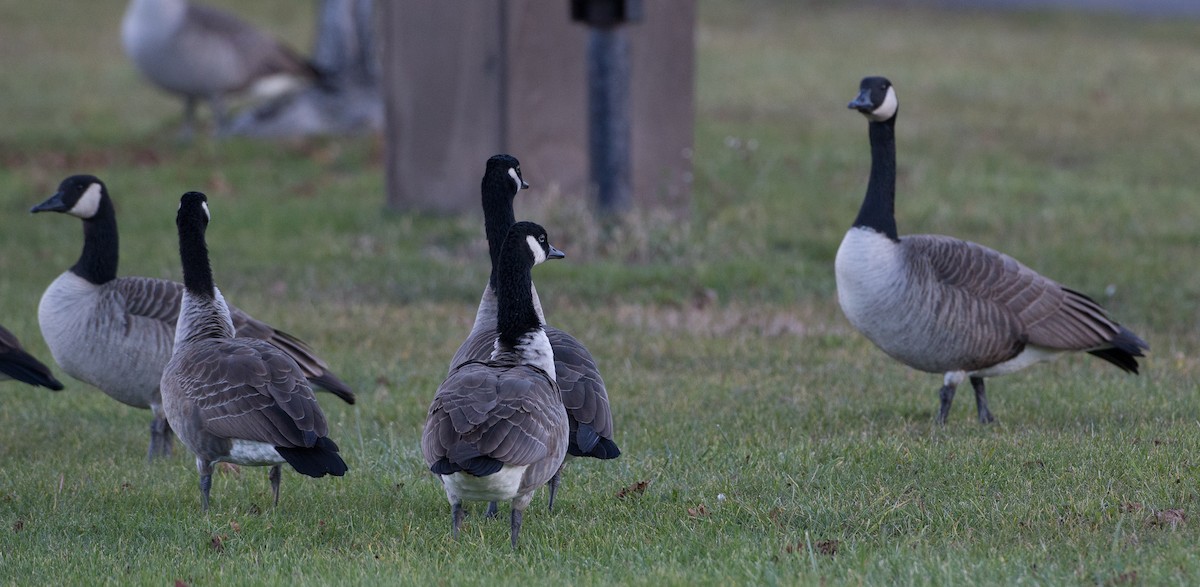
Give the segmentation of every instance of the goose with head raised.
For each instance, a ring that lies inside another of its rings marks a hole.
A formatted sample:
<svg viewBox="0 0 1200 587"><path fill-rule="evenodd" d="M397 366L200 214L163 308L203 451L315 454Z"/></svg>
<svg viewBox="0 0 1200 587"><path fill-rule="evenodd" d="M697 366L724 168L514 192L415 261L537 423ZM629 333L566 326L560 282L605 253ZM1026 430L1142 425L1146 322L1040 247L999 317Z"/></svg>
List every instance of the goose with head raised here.
<svg viewBox="0 0 1200 587"><path fill-rule="evenodd" d="M978 244L942 235L898 235L894 214L896 170L895 127L899 106L895 87L884 77L863 78L858 95L848 106L867 117L872 161L866 194L857 217L837 250L835 267L838 301L849 322L889 356L915 369L943 375L937 423L946 421L957 386L968 378L974 388L979 422L986 423L994 420L987 403L984 378L1010 373L1070 352L1086 351L1136 375L1146 342L1115 321L1093 299L1041 275L1008 256Z"/></svg>
<svg viewBox="0 0 1200 587"><path fill-rule="evenodd" d="M497 305L492 354L485 360L469 360L455 367L439 387L429 409L422 437L422 450L431 471L439 476L452 510L452 533L457 538L463 518L462 501L512 501L510 537L512 548L516 548L524 512L537 488L549 482L559 469L567 452L569 424L557 384L552 350L533 300L531 269L540 262L565 256L549 243L545 230L536 224L525 222L513 224L502 244L493 278Z"/></svg>
<svg viewBox="0 0 1200 587"><path fill-rule="evenodd" d="M218 462L270 467L269 475L274 501L278 505L281 464L286 462L299 472L312 477L343 476L348 469L336 445L328 436L327 422L299 365L286 353L262 339L236 337L230 311L214 281L205 236L210 217L205 194L190 191L182 196L176 219L184 285L171 357L161 373L163 411L183 443L195 454L200 480L202 510L207 511L213 466Z"/></svg>
<svg viewBox="0 0 1200 587"><path fill-rule="evenodd" d="M172 432L162 411L159 387L163 368L171 356L184 284L164 279L117 276L119 248L115 208L104 183L92 175L76 175L64 179L55 195L33 208L32 212L60 212L82 219L85 245L77 262L51 283L41 298L38 311L39 327L55 361L69 375L92 385L126 405L153 411L149 458L170 453ZM238 336L264 339L288 353L301 367L306 377L314 384L328 390L349 403L356 401L353 393L303 341L254 318L232 306L229 311Z"/></svg>

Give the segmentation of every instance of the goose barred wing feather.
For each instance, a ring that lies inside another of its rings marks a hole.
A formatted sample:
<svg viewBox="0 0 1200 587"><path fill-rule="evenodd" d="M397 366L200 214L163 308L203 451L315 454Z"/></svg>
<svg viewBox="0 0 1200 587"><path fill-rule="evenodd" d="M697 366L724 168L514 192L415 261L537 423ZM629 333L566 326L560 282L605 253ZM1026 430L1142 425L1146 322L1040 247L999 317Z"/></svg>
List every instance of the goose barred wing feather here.
<svg viewBox="0 0 1200 587"><path fill-rule="evenodd" d="M253 78L280 73L286 73L298 75L310 75L314 73L310 65L291 49L261 30L229 13L205 5L192 3L188 8L187 21L198 28L203 34L218 36L227 39L232 45L231 49L237 54L259 56L248 73Z"/></svg>
<svg viewBox="0 0 1200 587"><path fill-rule="evenodd" d="M1087 297L1037 273L1008 256L978 244L943 236L917 235L900 239L907 254L928 264L935 277L941 303L967 306L972 311L961 313L978 327L1015 332L1021 343L1062 350L1088 350L1107 347L1122 330L1097 303Z"/></svg>
<svg viewBox="0 0 1200 587"><path fill-rule="evenodd" d="M122 305L129 315L147 318L159 321L169 326L173 332L180 310L183 284L169 280L141 277L124 277L114 280L114 291L124 299Z"/></svg>
<svg viewBox="0 0 1200 587"><path fill-rule="evenodd" d="M236 307L229 306L231 319L238 337L253 338L266 341L287 353L300 367L304 375L312 383L336 395L347 403L352 404L356 403L356 397L350 387L338 378L308 344L288 333L256 319Z"/></svg>
<svg viewBox="0 0 1200 587"><path fill-rule="evenodd" d="M461 345L451 360L449 373L452 373L465 363L472 361L488 361L495 347L496 336L494 327L489 331L473 332Z"/></svg>
<svg viewBox="0 0 1200 587"><path fill-rule="evenodd" d="M498 367L479 362L469 362L457 369L442 383L429 410L422 439L422 447L426 460L431 466L445 458L484 456L515 466L536 464L555 451L547 442L554 442L553 430L561 428L564 415L560 408L556 413L552 408L559 404L556 384L542 370L526 365Z"/></svg>
<svg viewBox="0 0 1200 587"><path fill-rule="evenodd" d="M206 430L220 437L258 441L282 447L312 447L319 438L327 435L327 425L306 379L291 359L280 350L266 342L254 339L214 340L195 345L178 365L177 377L188 382L181 386L195 405Z"/></svg>

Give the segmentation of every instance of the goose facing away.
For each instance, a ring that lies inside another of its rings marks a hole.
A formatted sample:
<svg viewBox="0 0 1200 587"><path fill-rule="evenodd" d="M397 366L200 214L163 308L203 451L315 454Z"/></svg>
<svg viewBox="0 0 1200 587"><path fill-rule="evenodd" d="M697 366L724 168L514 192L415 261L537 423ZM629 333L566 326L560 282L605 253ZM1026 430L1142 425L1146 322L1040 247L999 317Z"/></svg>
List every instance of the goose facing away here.
<svg viewBox="0 0 1200 587"><path fill-rule="evenodd" d="M182 196L177 221L185 287L175 334L173 355L163 371L161 383L163 406L169 421L183 443L195 454L200 480L202 510L207 511L213 464L218 462L271 467L269 474L275 504L278 505L281 464L286 462L299 472L312 477L341 476L348 470L334 442L328 438L327 422L299 365L287 354L264 340L236 337L228 306L214 283L205 240L209 212L205 195L190 191Z"/></svg>
<svg viewBox="0 0 1200 587"><path fill-rule="evenodd" d="M190 135L198 100L208 101L219 131L225 128L224 97L258 85L263 93L281 93L296 80L317 77L316 69L292 50L264 32L226 12L186 0L130 0L122 22L122 41L125 52L144 76L164 90L182 97L185 102L183 135Z"/></svg>
<svg viewBox="0 0 1200 587"><path fill-rule="evenodd" d="M548 482L559 470L567 451L569 424L555 380L555 364L542 321L533 303L531 268L544 261L565 256L549 244L544 228L524 221L513 225L504 241L495 275L497 318L492 354L485 360L470 360L456 367L441 384L430 407L422 436L422 450L431 471L439 476L451 507L453 536L457 538L463 517L462 501L512 501L510 545L516 549L524 511L537 488Z"/></svg>
<svg viewBox="0 0 1200 587"><path fill-rule="evenodd" d="M63 389L63 385L52 374L49 368L24 350L16 336L0 325L0 380L14 379L35 386L41 386L57 391Z"/></svg>
<svg viewBox="0 0 1200 587"><path fill-rule="evenodd" d="M868 118L872 161L867 191L857 217L838 249L835 266L838 301L849 322L889 356L915 369L944 375L937 421L944 424L958 384L969 378L975 392L979 422L994 421L987 403L984 378L1010 373L1069 352L1086 351L1136 375L1138 360L1149 347L1142 339L1110 318L1106 311L1090 298L1041 275L1008 256L978 244L941 235L898 235L894 217L895 177L895 126L898 104L895 88L885 77L869 77L862 80L858 96L848 105Z"/></svg>
<svg viewBox="0 0 1200 587"><path fill-rule="evenodd" d="M568 416L570 428L568 458L581 457L612 459L620 456L620 451L613 439L614 427L606 388L594 358L583 344L565 331L546 325L544 329L553 349L557 381ZM530 188L523 178L518 159L506 153L489 157L481 183L482 204L492 272L482 296L471 332L455 354L450 364L451 371L466 361L487 359L493 350L497 303L494 284L501 246L508 231L515 222L513 202L518 191ZM553 509L562 471L551 479L549 486L549 509ZM536 288L531 285L533 302L538 314L545 322ZM495 516L495 504L489 504L488 516Z"/></svg>
<svg viewBox="0 0 1200 587"><path fill-rule="evenodd" d="M67 177L53 196L30 211L63 213L82 219L85 245L77 262L50 284L40 300L38 315L41 332L56 362L69 375L94 386L126 405L153 410L149 457L171 454L172 434L162 409L159 387L163 368L170 359L184 285L174 281L139 277L117 277L119 246L115 210L104 183L90 174ZM235 307L229 309L238 336L264 339L288 353L301 367L307 379L353 404L355 395L303 341L257 320Z"/></svg>

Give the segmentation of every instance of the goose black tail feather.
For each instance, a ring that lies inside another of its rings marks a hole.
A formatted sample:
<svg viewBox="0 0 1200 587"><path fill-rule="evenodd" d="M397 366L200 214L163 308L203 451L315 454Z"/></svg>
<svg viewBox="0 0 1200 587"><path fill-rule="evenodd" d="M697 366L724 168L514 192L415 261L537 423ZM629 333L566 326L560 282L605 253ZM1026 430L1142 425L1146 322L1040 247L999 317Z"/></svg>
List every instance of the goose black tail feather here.
<svg viewBox="0 0 1200 587"><path fill-rule="evenodd" d="M337 445L326 436L318 439L314 446L310 448L298 447L275 447L277 451L297 472L313 477L321 477L327 474L341 476L347 472L348 467L340 455Z"/></svg>
<svg viewBox="0 0 1200 587"><path fill-rule="evenodd" d="M600 437L591 425L579 423L577 429L569 436L568 454L578 457L590 457L604 460L616 458L620 455L620 450L612 440Z"/></svg>
<svg viewBox="0 0 1200 587"><path fill-rule="evenodd" d="M16 380L36 386L43 386L55 391L63 390L63 384L46 371L44 366L31 357L27 360L23 357L18 357L19 360L0 361L0 372Z"/></svg>
<svg viewBox="0 0 1200 587"><path fill-rule="evenodd" d="M309 378L309 382L321 389L333 394L347 403L352 405L356 403L356 397L354 393L348 386L332 373L326 370L319 375Z"/></svg>
<svg viewBox="0 0 1200 587"><path fill-rule="evenodd" d="M1136 357L1144 357L1143 350L1149 350L1148 344L1135 334L1122 326L1116 337L1110 342L1112 346L1108 348L1087 351L1091 354L1105 360L1130 373L1137 374L1139 366Z"/></svg>
<svg viewBox="0 0 1200 587"><path fill-rule="evenodd" d="M503 463L496 459L484 456L479 456L466 459L460 462L452 462L447 457L440 460L430 467L431 472L440 475L447 475L460 472L465 472L477 477L483 477L497 473L502 469Z"/></svg>

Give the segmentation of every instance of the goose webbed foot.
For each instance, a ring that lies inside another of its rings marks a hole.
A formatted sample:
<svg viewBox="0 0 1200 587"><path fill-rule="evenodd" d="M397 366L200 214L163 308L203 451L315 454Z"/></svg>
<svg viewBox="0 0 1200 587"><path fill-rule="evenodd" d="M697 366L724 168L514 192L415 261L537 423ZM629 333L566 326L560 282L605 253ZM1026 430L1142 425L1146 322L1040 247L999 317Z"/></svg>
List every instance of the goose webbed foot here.
<svg viewBox="0 0 1200 587"><path fill-rule="evenodd" d="M281 465L277 464L271 467L268 475L271 486L274 502L274 506L278 506L280 490L281 472Z"/></svg>
<svg viewBox="0 0 1200 587"><path fill-rule="evenodd" d="M498 517L498 505L496 501L491 501L488 505L485 515L486 519L494 519Z"/></svg>
<svg viewBox="0 0 1200 587"><path fill-rule="evenodd" d="M994 418L988 407L984 379L981 377L971 377L970 380L975 392L979 422L983 424L993 423Z"/></svg>

